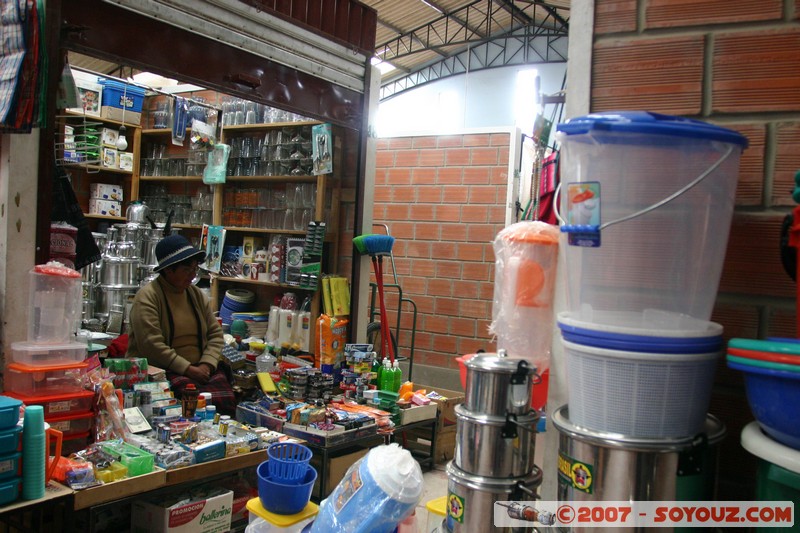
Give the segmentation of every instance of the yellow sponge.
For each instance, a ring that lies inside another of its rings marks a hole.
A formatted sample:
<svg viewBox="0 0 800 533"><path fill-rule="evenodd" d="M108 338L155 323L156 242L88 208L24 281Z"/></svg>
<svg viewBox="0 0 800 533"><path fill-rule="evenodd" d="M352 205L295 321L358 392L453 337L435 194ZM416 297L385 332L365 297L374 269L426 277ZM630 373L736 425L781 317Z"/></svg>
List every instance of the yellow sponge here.
<svg viewBox="0 0 800 533"><path fill-rule="evenodd" d="M257 378L263 392L268 393L274 393L278 391L273 380L270 374L265 372L260 372L262 373L257 373Z"/></svg>

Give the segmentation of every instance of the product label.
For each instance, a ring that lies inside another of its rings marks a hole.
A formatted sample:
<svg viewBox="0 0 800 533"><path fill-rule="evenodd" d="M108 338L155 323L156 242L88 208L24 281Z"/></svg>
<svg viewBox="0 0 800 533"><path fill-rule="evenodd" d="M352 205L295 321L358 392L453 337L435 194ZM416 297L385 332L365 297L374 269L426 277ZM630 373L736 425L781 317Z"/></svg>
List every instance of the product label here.
<svg viewBox="0 0 800 533"><path fill-rule="evenodd" d="M449 493L447 503L447 517L448 521L452 520L463 525L465 509L465 502L463 498L453 493Z"/></svg>
<svg viewBox="0 0 800 533"><path fill-rule="evenodd" d="M338 514L357 493L362 488L363 484L360 474L360 467L356 466L355 468L352 468L349 476L342 480L336 490L336 499L334 503L335 512Z"/></svg>
<svg viewBox="0 0 800 533"><path fill-rule="evenodd" d="M71 403L70 401L62 401L60 402L51 402L49 405L49 413L57 413L69 411Z"/></svg>
<svg viewBox="0 0 800 533"><path fill-rule="evenodd" d="M3 473L11 471L14 467L14 461L12 460L8 460L4 461L0 461L0 473Z"/></svg>
<svg viewBox="0 0 800 533"><path fill-rule="evenodd" d="M559 481L565 484L588 494L592 494L593 490L593 472L594 468L591 464L578 461L559 451L558 468Z"/></svg>
<svg viewBox="0 0 800 533"><path fill-rule="evenodd" d="M568 232L570 245L586 247L600 247L600 182L579 182L568 184L566 188L567 202L564 230Z"/></svg>

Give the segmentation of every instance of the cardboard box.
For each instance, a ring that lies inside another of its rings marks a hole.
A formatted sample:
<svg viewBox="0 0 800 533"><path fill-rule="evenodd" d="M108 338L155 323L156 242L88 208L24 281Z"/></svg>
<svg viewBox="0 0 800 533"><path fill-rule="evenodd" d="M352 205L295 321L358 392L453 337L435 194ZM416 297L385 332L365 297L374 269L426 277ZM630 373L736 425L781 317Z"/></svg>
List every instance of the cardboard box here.
<svg viewBox="0 0 800 533"><path fill-rule="evenodd" d="M122 216L121 203L120 201L105 200L93 198L89 200L89 213L92 214L110 216Z"/></svg>
<svg viewBox="0 0 800 533"><path fill-rule="evenodd" d="M437 404L432 401L429 405L421 406L413 406L409 408L400 410L400 424L403 425L425 420L429 420L437 417L438 409Z"/></svg>
<svg viewBox="0 0 800 533"><path fill-rule="evenodd" d="M437 432L436 439L436 444L434 454L434 462L438 464L445 463L453 459L457 434L455 426L451 426L441 431ZM407 434L407 440L404 446L409 449L418 449L424 453L429 450L430 442L430 431L419 428L410 430Z"/></svg>
<svg viewBox="0 0 800 533"><path fill-rule="evenodd" d="M69 108L68 111L94 116L100 116L100 111L102 102L103 86L98 83L97 77L81 71L72 70L72 73L82 107L73 108Z"/></svg>
<svg viewBox="0 0 800 533"><path fill-rule="evenodd" d="M133 154L130 152L119 152L119 169L133 172Z"/></svg>
<svg viewBox="0 0 800 533"><path fill-rule="evenodd" d="M188 503L181 503L187 494L178 493L159 498L159 501L138 500L132 503L131 518L131 533L220 533L229 531L231 523L233 496L233 491L226 490L221 493L204 499L193 500Z"/></svg>
<svg viewBox="0 0 800 533"><path fill-rule="evenodd" d="M438 407L438 413L439 423L438 427L439 431L450 426L455 427L456 421L455 407L465 401L465 393L460 391L455 391L429 385L415 384L415 389L424 389L430 392L435 391L446 399L439 400L431 398L432 402L436 403Z"/></svg>
<svg viewBox="0 0 800 533"><path fill-rule="evenodd" d="M254 257L255 252L260 249L263 245L263 241L261 237L251 236L244 236L243 239L242 253L240 258L250 259L251 261L246 262L251 262Z"/></svg>
<svg viewBox="0 0 800 533"><path fill-rule="evenodd" d="M113 184L93 183L90 186L90 197L96 199L111 200L121 202L124 200L122 187Z"/></svg>
<svg viewBox="0 0 800 533"><path fill-rule="evenodd" d="M323 498L332 492L342 479L349 468L368 453L369 448L365 448L343 455L329 459L325 490L324 494L319 494L320 486L321 459L316 455L312 457L311 464L318 472L318 476L313 489L312 494L317 495Z"/></svg>
<svg viewBox="0 0 800 533"><path fill-rule="evenodd" d="M123 109L109 106L102 106L100 109L100 114L101 118L119 121L129 125L140 125L141 121L141 112L125 111L124 120L123 119Z"/></svg>
<svg viewBox="0 0 800 533"><path fill-rule="evenodd" d="M106 147L102 147L102 162L104 167L117 169L119 166L119 158L117 149Z"/></svg>
<svg viewBox="0 0 800 533"><path fill-rule="evenodd" d="M102 145L112 148L116 148L116 144L119 137L119 132L115 129L104 127L101 130L101 141Z"/></svg>

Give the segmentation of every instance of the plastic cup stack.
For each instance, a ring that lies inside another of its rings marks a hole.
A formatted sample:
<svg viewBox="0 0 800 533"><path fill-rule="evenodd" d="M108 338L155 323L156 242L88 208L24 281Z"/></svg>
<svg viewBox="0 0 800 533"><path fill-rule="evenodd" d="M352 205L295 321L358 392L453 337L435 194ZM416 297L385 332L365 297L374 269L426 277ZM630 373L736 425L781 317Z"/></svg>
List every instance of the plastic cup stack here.
<svg viewBox="0 0 800 533"><path fill-rule="evenodd" d="M25 408L22 439L23 443L22 486L22 499L29 500L42 498L45 494L45 466L46 455L44 417L43 406L34 405Z"/></svg>

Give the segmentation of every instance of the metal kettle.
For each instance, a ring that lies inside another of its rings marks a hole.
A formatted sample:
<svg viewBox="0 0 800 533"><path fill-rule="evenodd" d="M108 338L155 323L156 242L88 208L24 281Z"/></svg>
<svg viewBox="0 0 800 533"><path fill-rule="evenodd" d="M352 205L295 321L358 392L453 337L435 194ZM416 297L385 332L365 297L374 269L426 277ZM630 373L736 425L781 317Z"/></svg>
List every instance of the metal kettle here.
<svg viewBox="0 0 800 533"><path fill-rule="evenodd" d="M144 203L140 201L132 201L129 205L126 211L126 218L128 222L132 222L146 224L149 213L149 207Z"/></svg>

